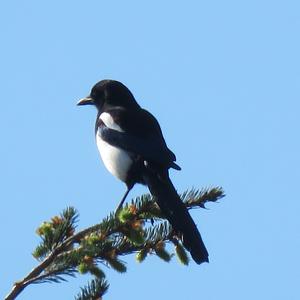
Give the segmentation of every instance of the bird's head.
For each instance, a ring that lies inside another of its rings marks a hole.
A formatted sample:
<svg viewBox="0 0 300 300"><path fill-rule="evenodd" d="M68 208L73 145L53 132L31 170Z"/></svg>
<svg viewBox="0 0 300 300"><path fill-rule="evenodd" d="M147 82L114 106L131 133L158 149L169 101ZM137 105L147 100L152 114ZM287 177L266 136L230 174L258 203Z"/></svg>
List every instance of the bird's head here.
<svg viewBox="0 0 300 300"><path fill-rule="evenodd" d="M91 90L90 95L80 100L76 105L94 105L99 111L103 111L103 109L108 108L114 107L118 106L128 108L135 108L139 106L134 97L128 88L119 81L111 80L102 80L95 84Z"/></svg>

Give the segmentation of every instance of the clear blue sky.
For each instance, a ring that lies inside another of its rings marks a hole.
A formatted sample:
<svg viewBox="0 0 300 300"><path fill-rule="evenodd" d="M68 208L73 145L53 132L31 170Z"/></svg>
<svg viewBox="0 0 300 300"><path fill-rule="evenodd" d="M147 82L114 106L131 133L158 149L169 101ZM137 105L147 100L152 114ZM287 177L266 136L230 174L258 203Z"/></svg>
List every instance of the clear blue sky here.
<svg viewBox="0 0 300 300"><path fill-rule="evenodd" d="M194 211L193 215L210 252L210 263L199 266L193 263L187 268L177 263L175 258L169 265L152 256L141 265L128 257L128 273L124 276L107 269L107 276L111 286L105 299L204 299L209 300L300 299L300 236L299 199L300 153L299 129L300 101L300 6L299 1L99 1L21 1L9 0L0 3L1 58L0 163L1 277L0 298L6 294L14 281L22 278L36 263L30 254L38 241L35 230L41 222L58 213L68 205L74 205L81 213L80 228L96 223L115 207L126 187L107 172L99 159L93 136L95 112L92 108L79 108L75 106L76 101L87 94L91 86L100 79L109 78L120 80L130 88L142 106L151 111L159 119L169 146L176 153L182 172L172 172L172 178L179 191L192 187L223 186L227 195L220 203L209 205L209 210ZM29 287L18 299L71 299L86 278L66 284L47 284ZM135 187L132 196L146 192L146 187Z"/></svg>

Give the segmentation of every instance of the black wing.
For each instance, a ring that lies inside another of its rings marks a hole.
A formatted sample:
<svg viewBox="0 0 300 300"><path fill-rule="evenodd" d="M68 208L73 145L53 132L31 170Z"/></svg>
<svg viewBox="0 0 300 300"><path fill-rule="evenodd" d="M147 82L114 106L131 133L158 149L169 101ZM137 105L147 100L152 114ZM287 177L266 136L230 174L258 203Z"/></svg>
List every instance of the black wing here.
<svg viewBox="0 0 300 300"><path fill-rule="evenodd" d="M148 112L142 109L131 111L121 108L115 108L107 111L113 118L116 123L121 127L124 132L121 132L107 127L103 124L99 123L97 127L98 128L98 132L103 140L112 145L133 153L140 156L145 160L168 168L173 168L178 170L182 169L175 163L176 159L175 154L168 148L163 137L160 127L156 119Z"/></svg>

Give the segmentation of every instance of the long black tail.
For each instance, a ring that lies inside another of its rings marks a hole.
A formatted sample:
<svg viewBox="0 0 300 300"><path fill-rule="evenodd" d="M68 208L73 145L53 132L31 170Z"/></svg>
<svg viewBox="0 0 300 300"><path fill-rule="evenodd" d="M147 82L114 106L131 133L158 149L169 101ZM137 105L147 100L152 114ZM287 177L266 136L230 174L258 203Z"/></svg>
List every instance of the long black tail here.
<svg viewBox="0 0 300 300"><path fill-rule="evenodd" d="M148 172L144 176L144 180L155 199L162 212L171 224L176 233L182 236L183 245L190 253L192 257L197 264L200 264L204 262L208 262L208 253L197 228L185 205L181 200L174 187L168 175L161 179L154 173Z"/></svg>

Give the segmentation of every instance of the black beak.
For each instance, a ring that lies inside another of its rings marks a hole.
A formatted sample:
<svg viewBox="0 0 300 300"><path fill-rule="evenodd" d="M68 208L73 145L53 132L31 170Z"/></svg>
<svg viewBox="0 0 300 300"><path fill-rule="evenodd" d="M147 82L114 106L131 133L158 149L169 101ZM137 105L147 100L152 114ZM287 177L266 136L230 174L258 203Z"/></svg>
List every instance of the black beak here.
<svg viewBox="0 0 300 300"><path fill-rule="evenodd" d="M89 97L84 98L79 100L77 104L78 106L87 105L94 105L94 99L88 96Z"/></svg>

